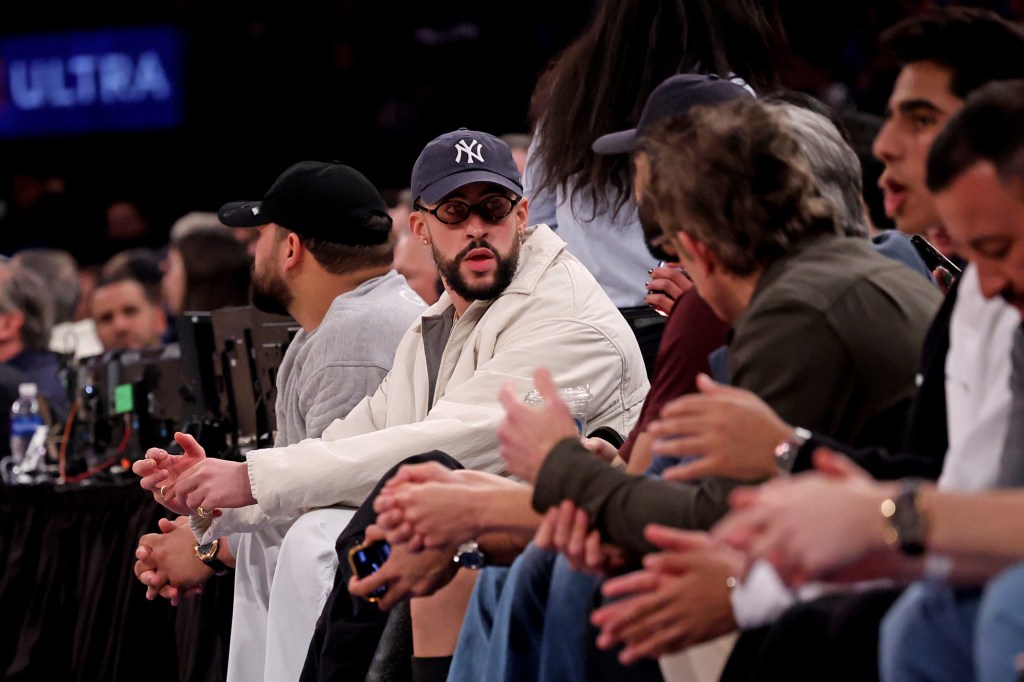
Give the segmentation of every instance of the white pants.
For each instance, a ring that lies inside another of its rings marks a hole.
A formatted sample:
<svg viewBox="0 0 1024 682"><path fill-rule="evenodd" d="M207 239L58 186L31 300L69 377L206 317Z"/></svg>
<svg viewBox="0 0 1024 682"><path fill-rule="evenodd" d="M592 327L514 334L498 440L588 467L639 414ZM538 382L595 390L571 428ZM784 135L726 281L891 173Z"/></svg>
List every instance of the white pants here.
<svg viewBox="0 0 1024 682"><path fill-rule="evenodd" d="M249 682L261 680L268 682L287 682L298 680L316 623L332 588L337 565L335 545L338 536L354 516L355 509L328 508L307 512L291 525L278 547L256 546L263 534L252 534L245 569L240 572L237 566L227 682ZM259 563L260 557L269 560L273 554L273 560Z"/></svg>

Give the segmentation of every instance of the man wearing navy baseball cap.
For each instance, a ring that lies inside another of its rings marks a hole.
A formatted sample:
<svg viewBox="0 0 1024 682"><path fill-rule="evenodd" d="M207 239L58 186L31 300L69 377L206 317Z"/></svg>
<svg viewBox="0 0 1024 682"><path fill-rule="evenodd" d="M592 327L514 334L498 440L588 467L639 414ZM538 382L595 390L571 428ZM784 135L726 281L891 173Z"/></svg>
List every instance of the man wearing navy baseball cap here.
<svg viewBox="0 0 1024 682"><path fill-rule="evenodd" d="M446 290L405 334L388 374L375 394L326 428L321 436L292 445L248 452L245 462L206 459L192 467L205 453L190 443L185 457L159 451L147 453L151 466L139 465L144 487L176 486L175 499L186 500L199 541L208 542L228 533L296 518L307 510L334 506L358 508L384 476L417 452L443 451L469 469L500 473L505 469L499 454L498 426L505 414L498 395L504 385L523 396L532 388L534 371L544 365L562 386L589 385L592 396L586 409L589 428L607 427L626 434L632 426L648 388L641 352L630 328L593 277L546 224L528 227L527 203L510 148L492 135L460 128L428 143L414 166L411 184L416 206L409 219L413 235L431 245ZM345 579L334 582L326 571L327 582L306 581L301 587L311 595L331 593L310 647L304 680L348 657L351 671L369 663L373 647L338 644L351 603ZM401 580L406 552L396 550L378 575L389 576L384 607L410 596L416 581ZM303 651L302 632L296 627L274 643L275 651ZM447 571L462 540L441 552L437 575L452 577ZM434 619L426 625L435 633L444 627L457 634L461 620L454 612L451 619ZM462 580L451 586L465 600L473 580ZM347 571L347 545L339 541L337 561ZM290 546L286 540L278 562L284 562ZM277 679L297 679L292 670ZM414 617L414 640L421 624ZM466 485L484 485L471 478ZM333 552L333 541L323 546Z"/></svg>
<svg viewBox="0 0 1024 682"><path fill-rule="evenodd" d="M441 277L455 304L457 316L462 314L469 301L494 298L508 286L516 271L521 244L524 239L528 211L518 168L506 143L489 134L460 128L456 131L439 136L426 145L413 167L411 186L415 211L410 222L414 235L430 246Z"/></svg>

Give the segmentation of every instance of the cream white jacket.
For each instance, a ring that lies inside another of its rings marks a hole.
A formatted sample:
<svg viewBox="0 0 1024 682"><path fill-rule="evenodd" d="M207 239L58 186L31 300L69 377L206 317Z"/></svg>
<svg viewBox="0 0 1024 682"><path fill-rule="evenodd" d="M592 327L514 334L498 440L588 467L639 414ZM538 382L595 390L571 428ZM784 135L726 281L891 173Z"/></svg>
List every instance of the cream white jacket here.
<svg viewBox="0 0 1024 682"><path fill-rule="evenodd" d="M393 367L374 395L363 400L343 419L335 420L318 439L308 439L292 446L253 451L247 454L248 475L257 505L225 512L209 526L193 517L193 527L204 542L229 532L249 532L265 523L293 518L312 508L360 505L382 476L405 457L437 449L446 452L471 469L503 474L496 430L505 413L497 398L501 387L510 381L521 396L531 390L534 369L547 366L560 386L589 385L593 396L588 406L588 431L607 425L626 435L633 426L649 387L636 339L617 309L585 267L565 250L565 243L543 224L528 229L513 282L494 300L474 302L455 324L440 361L433 405L429 403L427 369L419 320L412 325L399 345ZM438 316L453 304L446 292L424 315Z"/></svg>

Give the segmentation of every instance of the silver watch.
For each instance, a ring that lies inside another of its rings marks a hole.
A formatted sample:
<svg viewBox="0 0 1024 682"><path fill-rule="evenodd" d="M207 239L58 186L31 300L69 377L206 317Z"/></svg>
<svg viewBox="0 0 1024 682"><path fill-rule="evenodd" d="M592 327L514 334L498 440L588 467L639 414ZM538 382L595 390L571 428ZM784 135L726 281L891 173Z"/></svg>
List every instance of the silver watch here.
<svg viewBox="0 0 1024 682"><path fill-rule="evenodd" d="M791 472L796 458L800 449L812 436L811 432L801 427L796 427L790 435L776 446L774 453L778 472L782 475L786 475Z"/></svg>
<svg viewBox="0 0 1024 682"><path fill-rule="evenodd" d="M479 570L485 566L485 558L476 541L469 541L459 546L453 560L454 563L460 567L471 570Z"/></svg>

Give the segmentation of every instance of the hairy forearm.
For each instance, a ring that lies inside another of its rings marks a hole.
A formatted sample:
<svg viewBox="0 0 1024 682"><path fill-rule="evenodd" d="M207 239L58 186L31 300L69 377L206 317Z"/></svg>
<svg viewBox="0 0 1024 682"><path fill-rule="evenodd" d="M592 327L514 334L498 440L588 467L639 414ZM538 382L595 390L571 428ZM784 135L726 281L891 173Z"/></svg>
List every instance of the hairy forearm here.
<svg viewBox="0 0 1024 682"><path fill-rule="evenodd" d="M487 558L488 565L509 566L532 539L542 519L531 507L532 487L505 479L474 490L474 498L471 503L476 513L476 539Z"/></svg>
<svg viewBox="0 0 1024 682"><path fill-rule="evenodd" d="M517 532L492 532L481 535L477 541L486 557L488 565L501 566L509 566L526 547L533 537L533 533Z"/></svg>
<svg viewBox="0 0 1024 682"><path fill-rule="evenodd" d="M918 505L925 522L925 542L929 555L928 560L906 558L904 570L888 572L890 576L899 580L913 580L921 577L930 571L957 585L980 585L1002 570L1024 558L1024 493L1011 491L991 491L983 493L963 493L938 490L933 484L922 488L918 498ZM880 484L864 501L876 510L883 500L890 499L898 495L898 484ZM887 545L883 531L887 524L880 524L874 547L903 557L896 545Z"/></svg>
<svg viewBox="0 0 1024 682"><path fill-rule="evenodd" d="M521 484L495 489L481 489L477 494L480 499L476 507L479 511L478 523L481 533L500 533L517 537L532 537L543 517L532 509L531 502L533 491L532 487Z"/></svg>
<svg viewBox="0 0 1024 682"><path fill-rule="evenodd" d="M977 558L984 556L991 560L1019 560L1024 557L1024 494L1020 491L993 491L980 494L954 493L927 487L921 491L921 505L928 520L927 543L929 550L937 553Z"/></svg>

